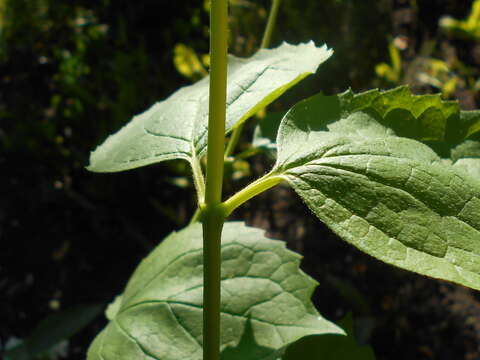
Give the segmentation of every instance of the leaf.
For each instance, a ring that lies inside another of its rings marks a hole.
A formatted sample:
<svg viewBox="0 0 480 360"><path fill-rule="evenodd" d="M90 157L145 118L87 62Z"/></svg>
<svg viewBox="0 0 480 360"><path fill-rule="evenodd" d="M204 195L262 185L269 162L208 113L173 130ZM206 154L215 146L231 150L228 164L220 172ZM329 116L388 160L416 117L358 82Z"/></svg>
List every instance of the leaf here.
<svg viewBox="0 0 480 360"><path fill-rule="evenodd" d="M222 304L221 313L222 329L221 348L224 353L240 355L242 359L269 359L290 343L305 335L329 333L343 333L336 326L320 317L309 299L317 283L298 269L300 256L286 249L283 242L268 239L264 237L261 230L247 227L241 223L225 223L222 244ZM171 234L140 264L126 287L120 308L108 325L97 337L91 346L88 355L88 360L101 359L159 359L163 360L184 359L202 359L202 309L203 299L202 230L200 224L194 224L177 233Z"/></svg>
<svg viewBox="0 0 480 360"><path fill-rule="evenodd" d="M317 95L294 106L283 119L278 134L278 158L272 173L285 178L316 215L342 238L369 254L387 263L428 276L444 279L480 290L480 181L465 171L438 156L433 150L421 142L397 135L411 135L415 138L441 138L443 126L430 121L430 115L443 124L451 117L449 104L436 106L436 100L430 97L425 99L433 105L429 108L419 97L416 105L407 106L403 91L397 91L401 99L396 99L390 91L386 102L374 92L353 96L350 92L337 96ZM406 120L421 133L413 135L404 124ZM405 107L400 109L394 103ZM400 112L406 116L397 116Z"/></svg>
<svg viewBox="0 0 480 360"><path fill-rule="evenodd" d="M392 129L397 136L407 137L421 141L445 141L447 136L446 131L450 123L458 123L459 113L458 103L453 101L442 101L441 95L413 95L407 86L403 86L384 92L377 90L373 90L355 95L350 90L340 96L346 108L342 111L353 112L368 109L375 112L379 115L379 122L388 128ZM462 139L466 136L465 131L458 135L458 139Z"/></svg>
<svg viewBox="0 0 480 360"><path fill-rule="evenodd" d="M118 312L119 312L122 301L122 296L120 295L118 296L116 296L113 302L108 305L105 311L105 315L108 320L113 320Z"/></svg>
<svg viewBox="0 0 480 360"><path fill-rule="evenodd" d="M456 147L451 150L451 157L453 164L455 168L463 170L474 178L478 180L480 179L480 141L474 140L467 140L462 143Z"/></svg>
<svg viewBox="0 0 480 360"><path fill-rule="evenodd" d="M480 111L478 110L475 110L471 111L461 111L460 115L461 119L461 124L463 128L466 128L466 133L465 138L467 138L475 134L480 132Z"/></svg>
<svg viewBox="0 0 480 360"><path fill-rule="evenodd" d="M100 313L103 306L100 304L93 304L89 305L80 305L56 312L48 316L39 323L28 337L19 345L7 351L4 355L5 360L31 359L47 351L64 340L69 338L86 326Z"/></svg>
<svg viewBox="0 0 480 360"><path fill-rule="evenodd" d="M401 86L394 89L382 92L376 89L355 95L350 89L337 97L342 104L342 112L348 114L360 111L373 112L380 124L394 132L398 136L406 137L427 143L440 153L449 153L450 149L475 134L480 132L480 111L460 111L458 103L454 101L442 101L441 95L413 95L407 86ZM275 122L269 125L263 125L269 132L267 138L271 141L268 145L271 152L276 146L276 141L273 141L274 137L271 133L276 129Z"/></svg>
<svg viewBox="0 0 480 360"><path fill-rule="evenodd" d="M131 122L109 138L91 154L89 170L99 172L113 172L131 169L162 161L174 159L182 159L192 162L202 156L206 149L208 113L209 76L191 86L181 88L167 99L156 104L143 113L133 118ZM318 48L311 42L294 46L285 43L273 50L262 49L249 59L242 59L230 56L229 61L226 130L230 131L277 98L287 90L308 75L316 71L317 67L331 56L332 52L325 46Z"/></svg>
<svg viewBox="0 0 480 360"><path fill-rule="evenodd" d="M323 336L313 335L302 338L288 347L282 360L314 359L329 360L375 360L375 356L373 350L370 346L360 346L357 342L354 335L354 325L352 316L349 314L338 323L345 331L348 336L340 336L335 334L321 335Z"/></svg>

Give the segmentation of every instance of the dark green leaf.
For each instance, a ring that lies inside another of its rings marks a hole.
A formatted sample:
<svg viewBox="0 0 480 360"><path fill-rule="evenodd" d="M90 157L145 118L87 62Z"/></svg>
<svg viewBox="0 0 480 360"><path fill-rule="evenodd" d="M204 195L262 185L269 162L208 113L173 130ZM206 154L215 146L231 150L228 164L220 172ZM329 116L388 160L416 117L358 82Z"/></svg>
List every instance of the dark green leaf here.
<svg viewBox="0 0 480 360"><path fill-rule="evenodd" d="M329 334L325 335L314 335L302 338L288 347L282 359L287 360L320 359L325 360L375 360L374 352L370 346L360 346L355 339L352 314L348 314L339 324L346 332L347 336Z"/></svg>
<svg viewBox="0 0 480 360"><path fill-rule="evenodd" d="M62 341L69 338L88 324L100 313L103 306L98 304L93 305L80 305L54 313L50 315L40 322L26 340L16 347L6 352L5 357L6 360L32 359L36 356L48 350Z"/></svg>

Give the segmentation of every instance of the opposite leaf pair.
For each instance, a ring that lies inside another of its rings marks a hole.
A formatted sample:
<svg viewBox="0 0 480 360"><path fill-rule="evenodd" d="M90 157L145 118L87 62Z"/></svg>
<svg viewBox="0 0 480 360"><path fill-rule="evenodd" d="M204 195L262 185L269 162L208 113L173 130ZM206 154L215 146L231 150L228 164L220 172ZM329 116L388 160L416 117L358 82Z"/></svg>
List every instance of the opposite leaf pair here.
<svg viewBox="0 0 480 360"><path fill-rule="evenodd" d="M349 92L335 96L317 95L296 105L282 118L281 123L270 127L270 138L255 140L276 154L277 159L272 171L225 202L228 212L255 195L282 181L287 181L320 219L341 237L366 252L386 262L411 271L480 289L480 143L478 136L480 117L479 112L461 112L456 103L442 102L438 96L413 96L406 87L386 92L371 91L356 95ZM138 358L176 359L176 353L193 358L200 356L201 338L201 281L195 275L177 279L182 272L170 274L178 291L166 286L169 276L158 286L151 286L156 278L167 276L169 265L146 283L135 274L127 289L119 313L94 343L89 356L117 356L128 343L145 344L135 349ZM90 169L96 171L120 171L174 158L186 159L192 166L200 204L204 186L200 160L206 148L208 90L207 79L196 84L181 90L137 117L92 154ZM277 272L263 265L271 262L264 260L255 267L255 280L270 279L260 300L247 279L237 284L241 290L229 288L229 275L257 265L255 255L244 257L243 252L253 254L256 247L262 248L263 240L251 244L235 237L239 260L231 262L224 258L224 320L233 322L225 328L223 346L238 346L246 329L251 329L253 337L265 354L252 351L253 358L276 358L286 345L309 333L341 332L324 320L316 320L312 326L303 324L306 314L316 314L307 300L312 288L283 287L285 294L270 283ZM331 52L310 43L296 47L286 45L274 50L262 50L249 61L231 58L226 131L230 131L304 77L330 56ZM280 317L286 333L254 321L270 314L262 305L283 297L293 300L302 297L300 314L290 305L293 310L284 314L289 320ZM137 273L149 273L164 261L157 250L148 258L149 266L141 265ZM298 278L298 262L280 280ZM118 336L129 339L114 346L104 339ZM224 248L232 240L226 235L237 225L226 224ZM167 259L182 261L192 255L187 251ZM185 333L178 345L169 329ZM143 314L125 315L136 309L149 315L142 321ZM191 263L197 268L203 265L198 255ZM168 247L173 235L157 249ZM184 232L200 231L195 224ZM175 299L175 309L167 302ZM157 317L153 323L147 317Z"/></svg>

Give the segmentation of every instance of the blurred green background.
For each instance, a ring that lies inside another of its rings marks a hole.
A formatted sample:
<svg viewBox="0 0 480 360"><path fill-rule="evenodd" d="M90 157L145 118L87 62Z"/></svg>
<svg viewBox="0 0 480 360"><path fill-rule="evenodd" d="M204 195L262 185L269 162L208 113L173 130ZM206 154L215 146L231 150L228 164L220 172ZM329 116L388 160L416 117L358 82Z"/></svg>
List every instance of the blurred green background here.
<svg viewBox="0 0 480 360"><path fill-rule="evenodd" d="M85 171L90 151L130 119L181 86L188 85L205 74L208 63L208 15L204 1L50 0L0 0L0 352L17 347L12 359L51 358L83 359L87 346L106 321L100 311L120 292L135 266L166 234L187 224L194 210L193 186L188 179L189 168L182 162L164 163L129 172L114 174L93 174ZM409 84L415 92L442 92L444 99L458 99L465 110L477 107L480 84L480 5L479 1L424 0L283 0L273 41L273 47L284 41L295 43L313 40L319 45L326 42L336 53L319 71L270 107L270 111L286 110L298 100L317 92L334 93L351 88L355 91ZM317 221L288 189L280 188L261 196L239 210L236 217L268 230L270 235L287 241L289 247L305 254L304 269L322 283L314 299L320 311L334 321L353 310L362 339L373 344L378 359L480 359L480 297L473 291L406 273L375 261L344 244ZM271 2L267 0L231 0L230 51L238 56L249 56L258 49ZM225 190L235 190L268 169L269 159L259 155L231 170L234 177ZM243 136L246 142L253 131L249 127Z"/></svg>

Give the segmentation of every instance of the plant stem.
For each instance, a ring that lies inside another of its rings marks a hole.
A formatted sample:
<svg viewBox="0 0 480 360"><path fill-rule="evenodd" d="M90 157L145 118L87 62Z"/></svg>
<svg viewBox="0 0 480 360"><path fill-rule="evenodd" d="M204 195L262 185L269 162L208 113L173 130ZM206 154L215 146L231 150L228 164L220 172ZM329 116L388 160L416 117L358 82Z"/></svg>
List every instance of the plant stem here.
<svg viewBox="0 0 480 360"><path fill-rule="evenodd" d="M281 0L272 0L272 4L266 26L263 36L260 48L268 48L270 45L271 39L274 29ZM232 130L233 131L228 143L224 156L225 159L232 155L239 140L244 127L245 121Z"/></svg>
<svg viewBox="0 0 480 360"><path fill-rule="evenodd" d="M202 215L202 209L204 209L200 206L198 206L195 211L190 220L189 225L193 224L199 221L200 217L201 213Z"/></svg>
<svg viewBox="0 0 480 360"><path fill-rule="evenodd" d="M272 5L267 22L267 24L263 37L261 45L261 48L268 48L270 45L271 39L274 29L278 12L281 0L273 0Z"/></svg>
<svg viewBox="0 0 480 360"><path fill-rule="evenodd" d="M220 325L221 289L221 237L224 219L221 212L214 211L206 211L203 226L204 276L204 290L203 299L204 303L203 318L203 359L208 360L219 360L220 356L220 334L221 330Z"/></svg>
<svg viewBox="0 0 480 360"><path fill-rule="evenodd" d="M232 155L239 140L242 132L243 131L244 123L242 123L236 127L233 131L228 143L225 153L224 158L225 160Z"/></svg>
<svg viewBox="0 0 480 360"><path fill-rule="evenodd" d="M223 169L224 161L223 157L224 147L226 108L227 55L228 19L228 0L212 0L211 5L210 32L210 50L211 64L210 83L209 106L208 138L207 159L206 202L207 205L215 205L221 203L221 198L223 178Z"/></svg>
<svg viewBox="0 0 480 360"><path fill-rule="evenodd" d="M223 210L226 216L230 215L236 208L245 202L257 195L267 190L285 180L280 176L270 173L257 180L238 192L227 200L222 204Z"/></svg>
<svg viewBox="0 0 480 360"><path fill-rule="evenodd" d="M195 188L197 193L197 198L199 207L203 206L205 202L205 182L201 166L199 161L197 157L195 155L192 162L191 160L191 164L192 172Z"/></svg>
<svg viewBox="0 0 480 360"><path fill-rule="evenodd" d="M220 313L221 249L220 251L222 229L225 217L221 209L222 186L223 180L225 124L226 112L227 52L228 22L228 0L212 0L210 14L210 56L211 60L208 136L206 186L205 199L205 207L203 211L204 283L203 342L203 360L219 360L220 342Z"/></svg>

